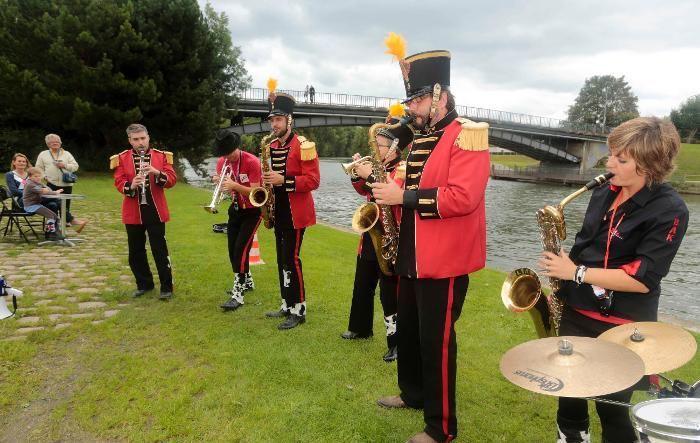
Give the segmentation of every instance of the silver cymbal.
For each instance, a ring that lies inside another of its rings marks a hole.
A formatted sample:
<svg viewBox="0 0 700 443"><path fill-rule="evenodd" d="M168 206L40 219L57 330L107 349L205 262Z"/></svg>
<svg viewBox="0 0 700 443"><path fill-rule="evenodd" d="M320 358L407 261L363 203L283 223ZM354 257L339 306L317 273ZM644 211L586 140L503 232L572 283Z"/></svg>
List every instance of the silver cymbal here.
<svg viewBox="0 0 700 443"><path fill-rule="evenodd" d="M697 351L697 343L693 335L681 327L661 322L636 322L624 324L613 328L600 335L599 339L622 345L638 354L645 364L645 374L654 374L669 371L679 367L690 361Z"/></svg>
<svg viewBox="0 0 700 443"><path fill-rule="evenodd" d="M584 337L563 336L538 339L521 344L511 349L504 354L500 362L500 370L506 379L523 388L540 394L564 397L593 397L620 391L635 384L644 375L644 363L637 354L618 344L592 338Z"/></svg>

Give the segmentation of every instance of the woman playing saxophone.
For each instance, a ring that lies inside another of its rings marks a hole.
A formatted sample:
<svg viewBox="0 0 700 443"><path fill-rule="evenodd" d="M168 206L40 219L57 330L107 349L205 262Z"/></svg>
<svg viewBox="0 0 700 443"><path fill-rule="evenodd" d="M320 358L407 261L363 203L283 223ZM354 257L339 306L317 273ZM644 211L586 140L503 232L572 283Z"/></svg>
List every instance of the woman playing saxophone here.
<svg viewBox="0 0 700 443"><path fill-rule="evenodd" d="M559 253L545 252L539 263L545 276L559 279L561 284L558 294L564 301L559 335L594 337L619 324L641 321L656 321L662 280L667 274L686 231L689 212L683 200L665 180L674 169L674 159L679 151L680 139L675 127L669 122L653 117L631 119L615 128L607 139L610 152L606 166L612 176L609 186L602 186L593 191L582 226L568 255L562 249ZM560 397L557 418L560 442L588 440L588 406L586 400ZM630 443L637 440L627 408L596 402L596 407L601 423L603 441ZM603 397L627 404L631 399L633 388Z"/></svg>
<svg viewBox="0 0 700 443"><path fill-rule="evenodd" d="M345 339L367 338L373 335L373 322L374 294L378 282L380 289L380 300L382 305L387 341L387 350L382 359L387 362L395 361L397 354L396 332L397 294L398 277L382 271L379 260L382 254L381 243L382 220L376 220L373 228L380 232L373 238L368 230L362 233L356 261L356 267L348 330L340 336ZM393 129L382 128L377 131L376 142L379 158L389 180L394 180L399 186L403 185L404 166L399 153L412 141L413 133L406 125ZM354 177L351 173L352 183L357 192L367 198L368 202L374 201L368 184L376 181L372 161L364 161L354 166ZM400 206L391 207L394 220L400 220ZM358 161L361 157L356 153L352 161ZM393 119L389 123L397 123L398 119Z"/></svg>

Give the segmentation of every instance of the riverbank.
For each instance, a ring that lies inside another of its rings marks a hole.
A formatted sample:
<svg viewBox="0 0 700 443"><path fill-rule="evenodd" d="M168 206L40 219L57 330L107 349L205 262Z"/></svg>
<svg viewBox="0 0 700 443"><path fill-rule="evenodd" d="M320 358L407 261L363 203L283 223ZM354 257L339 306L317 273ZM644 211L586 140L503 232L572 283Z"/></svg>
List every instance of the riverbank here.
<svg viewBox="0 0 700 443"><path fill-rule="evenodd" d="M87 240L75 248L46 247L4 242L0 251L0 268L13 267L7 274L9 281L26 292L20 303L19 318L0 321L0 427L0 441L143 442L159 441L226 442L234 441L391 442L403 439L423 428L419 411L386 411L373 404L378 396L396 392L396 367L381 360L385 347L380 309L375 312L374 339L347 342L338 337L347 325L358 236L325 226L309 228L301 251L308 295L308 322L295 330L280 332L264 312L279 306L273 234L265 228L259 232L261 255L266 264L252 269L258 288L247 296L245 306L235 313L222 313L218 308L231 282L224 235L212 233L210 224L225 221L224 213L213 217L200 207L208 203L212 193L182 184L167 192L173 220L168 226L168 239L175 277L175 298L164 304L151 293L139 300L128 298L133 286L126 255L126 237L119 218L120 199L107 176L81 178L75 192L87 194L88 200L76 201L74 213L91 221L81 236ZM528 442L551 440L556 399L526 392L505 381L497 369L501 355L515 345L536 338L528 316L511 313L503 308L499 294L503 273L485 269L472 276L468 298L457 326L458 355L457 413L460 424L459 441ZM692 362L666 375L693 383L700 373L700 360L697 356ZM27 317L32 317L32 331L19 331ZM90 309L80 303L105 303ZM90 312L91 316L66 317Z"/></svg>

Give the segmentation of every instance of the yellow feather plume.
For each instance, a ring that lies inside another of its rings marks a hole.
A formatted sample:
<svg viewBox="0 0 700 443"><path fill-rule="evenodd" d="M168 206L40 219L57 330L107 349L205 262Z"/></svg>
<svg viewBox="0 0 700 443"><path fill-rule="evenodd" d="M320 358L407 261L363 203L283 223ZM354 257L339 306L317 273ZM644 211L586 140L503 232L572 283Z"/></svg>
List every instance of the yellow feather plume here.
<svg viewBox="0 0 700 443"><path fill-rule="evenodd" d="M277 87L277 80L272 78L269 78L267 82L267 87L270 93L274 93Z"/></svg>
<svg viewBox="0 0 700 443"><path fill-rule="evenodd" d="M384 41L387 48L386 53L393 55L396 60L402 60L406 55L406 42L402 36L391 31Z"/></svg>
<svg viewBox="0 0 700 443"><path fill-rule="evenodd" d="M398 101L394 103L389 107L389 114L391 117L398 118L403 117L405 114L405 109L403 105L399 102Z"/></svg>

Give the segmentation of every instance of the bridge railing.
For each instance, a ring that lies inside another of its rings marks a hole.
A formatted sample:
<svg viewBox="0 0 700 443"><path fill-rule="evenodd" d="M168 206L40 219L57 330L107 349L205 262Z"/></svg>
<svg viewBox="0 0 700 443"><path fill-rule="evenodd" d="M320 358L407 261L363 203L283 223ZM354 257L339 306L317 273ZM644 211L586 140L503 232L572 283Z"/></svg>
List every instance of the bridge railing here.
<svg viewBox="0 0 700 443"><path fill-rule="evenodd" d="M610 132L611 128L591 124L571 122L570 121L504 111L458 105L456 107L458 115L479 121L502 122L502 123L544 128L571 133L605 136ZM291 90L278 90L293 96L298 103L344 107L370 108L377 109L388 109L391 104L401 100L396 98L368 96L337 93L316 92L312 98L303 91ZM268 90L263 88L249 88L244 91L240 98L242 100L258 101L267 102Z"/></svg>

